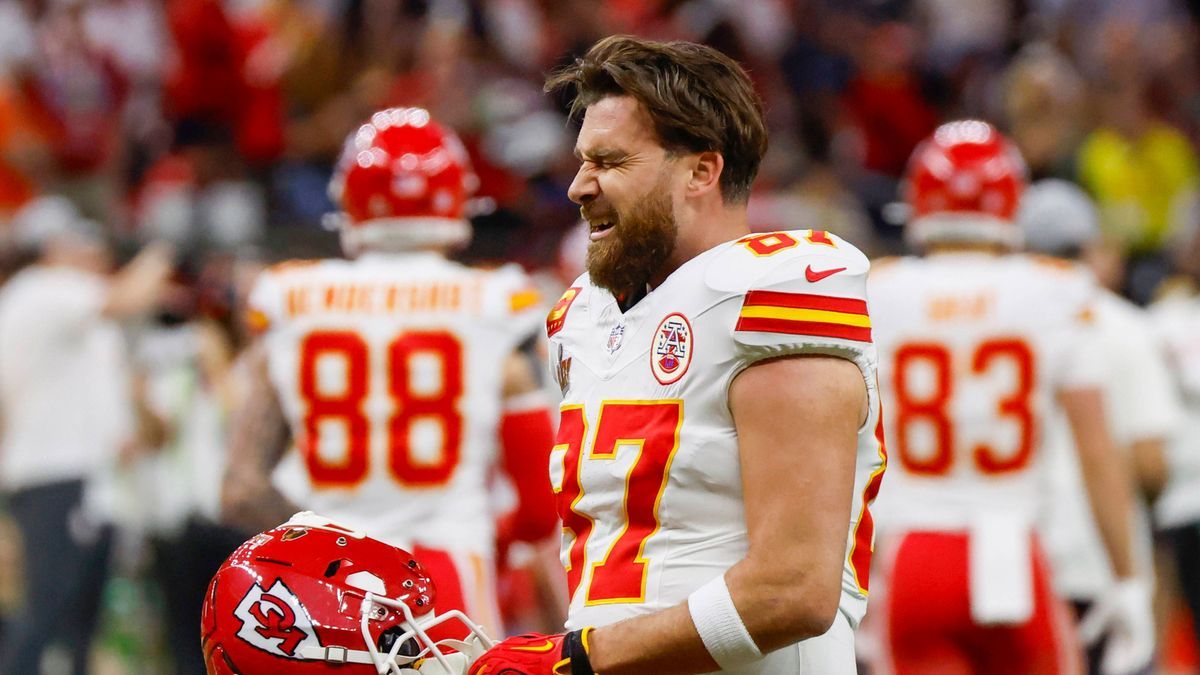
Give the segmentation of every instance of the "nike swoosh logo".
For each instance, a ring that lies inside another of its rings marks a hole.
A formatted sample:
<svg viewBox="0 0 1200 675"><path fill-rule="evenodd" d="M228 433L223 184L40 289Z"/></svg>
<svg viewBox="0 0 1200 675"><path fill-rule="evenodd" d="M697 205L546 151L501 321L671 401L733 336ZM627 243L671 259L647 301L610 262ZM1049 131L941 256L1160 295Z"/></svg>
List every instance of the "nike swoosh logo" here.
<svg viewBox="0 0 1200 675"><path fill-rule="evenodd" d="M543 643L545 644L526 646L514 646L509 648L513 651L520 651L540 653L544 653L549 651L554 648L554 642L548 639Z"/></svg>
<svg viewBox="0 0 1200 675"><path fill-rule="evenodd" d="M805 276L808 282L814 283L833 275L846 270L847 268L843 267L833 268L826 270L818 271L814 271L810 264L805 271Z"/></svg>

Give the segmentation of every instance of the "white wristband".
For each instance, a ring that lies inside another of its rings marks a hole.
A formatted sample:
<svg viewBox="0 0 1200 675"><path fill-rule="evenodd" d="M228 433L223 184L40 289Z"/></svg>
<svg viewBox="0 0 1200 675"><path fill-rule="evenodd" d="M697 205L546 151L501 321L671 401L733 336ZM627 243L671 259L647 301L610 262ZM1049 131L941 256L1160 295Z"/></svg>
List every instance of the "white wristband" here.
<svg viewBox="0 0 1200 675"><path fill-rule="evenodd" d="M733 602L722 574L695 591L688 597L688 608L693 622L708 652L722 669L731 669L762 658L762 653L747 630Z"/></svg>

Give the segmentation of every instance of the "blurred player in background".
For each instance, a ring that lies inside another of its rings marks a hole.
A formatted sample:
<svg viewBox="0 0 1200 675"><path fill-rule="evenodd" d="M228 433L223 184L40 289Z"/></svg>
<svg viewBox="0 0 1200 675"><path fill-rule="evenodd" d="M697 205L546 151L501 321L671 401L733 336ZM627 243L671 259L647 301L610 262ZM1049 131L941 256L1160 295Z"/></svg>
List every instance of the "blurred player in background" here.
<svg viewBox="0 0 1200 675"><path fill-rule="evenodd" d="M444 607L464 609L492 630L498 630L492 567L495 537L534 540L551 535L555 521L546 470L552 433L548 410L530 362L518 349L540 323L536 295L524 273L513 265L484 273L446 260L445 254L468 241L472 231L464 213L474 177L458 137L432 120L424 109L381 110L348 138L329 191L344 213L339 232L348 259L285 263L262 274L249 301L262 335L248 354L257 387L234 427L223 504L227 519L252 531L276 525L303 506L417 554L437 582ZM519 505L497 525L489 503L488 478L498 458L516 486ZM272 475L288 447L288 427L294 449L272 483Z"/></svg>
<svg viewBox="0 0 1200 675"><path fill-rule="evenodd" d="M107 572L112 530L101 478L133 445L137 431L130 380L130 367L120 323L136 318L160 303L172 266L173 251L162 245L150 245L121 269L110 274L112 255L98 224L84 219L66 198L45 196L28 204L13 221L16 241L35 260L12 278L0 293L0 413L4 417L0 442L0 484L21 535L24 564L24 604L6 637L0 660L0 673L38 673L45 646L60 641L71 650L73 673L85 673Z"/></svg>
<svg viewBox="0 0 1200 675"><path fill-rule="evenodd" d="M1152 531L1147 507L1162 491L1167 481L1166 444L1179 422L1182 412L1160 343L1149 327L1146 312L1106 288L1098 293L1092 307L1108 376L1104 388L1106 414L1119 449L1133 470L1139 492L1135 501L1133 529L1136 573L1148 590L1154 587ZM1042 530L1057 592L1070 601L1080 619L1098 602L1102 602L1115 581L1088 504L1074 444L1067 421L1059 413L1045 429L1046 483L1050 509ZM1097 213L1089 197L1077 186L1064 180L1048 179L1032 184L1022 197L1018 218L1028 250L1070 261L1085 259L1100 237ZM1100 675L1107 639L1091 634L1097 626L1093 620L1081 634L1088 643L1088 673Z"/></svg>
<svg viewBox="0 0 1200 675"><path fill-rule="evenodd" d="M988 123L969 120L944 124L913 153L906 178L905 197L912 211L905 236L927 255L878 265L869 283L892 468L877 511L883 538L886 597L882 610L885 672L1070 673L1079 666L1078 646L1054 592L1033 522L1045 504L1039 480L1046 426L1061 405L1073 432L1088 495L1117 580L1097 604L1116 632L1108 648L1117 672L1132 672L1148 663L1154 648L1148 590L1134 574L1130 538L1130 485L1109 433L1103 407L1103 352L1097 352L1093 313L1098 288L1089 274L1071 265L1016 254L1022 235L1014 219L1025 180L1025 167L1015 148Z"/></svg>
<svg viewBox="0 0 1200 675"><path fill-rule="evenodd" d="M575 148L581 165L568 192L589 224L587 271L567 290L548 317L551 365L565 397L551 470L564 527L562 554L571 596L566 634L510 637L472 665L471 674L704 673L847 675L854 672L854 629L863 615L873 529L867 508L884 470L872 347L864 293L868 260L850 244L819 229L750 235L745 204L767 142L761 104L745 71L734 60L707 46L615 36L598 41L587 54L548 79L548 90L566 89L583 119Z"/></svg>
<svg viewBox="0 0 1200 675"><path fill-rule="evenodd" d="M1155 505L1156 526L1160 528L1169 546L1179 584L1192 615L1192 627L1200 644L1200 571L1200 198L1190 205L1189 226L1178 235L1174 265L1179 274L1168 293L1151 308L1155 329L1165 344L1174 384L1184 401L1185 411L1183 423L1171 440L1168 452L1169 479L1163 493Z"/></svg>

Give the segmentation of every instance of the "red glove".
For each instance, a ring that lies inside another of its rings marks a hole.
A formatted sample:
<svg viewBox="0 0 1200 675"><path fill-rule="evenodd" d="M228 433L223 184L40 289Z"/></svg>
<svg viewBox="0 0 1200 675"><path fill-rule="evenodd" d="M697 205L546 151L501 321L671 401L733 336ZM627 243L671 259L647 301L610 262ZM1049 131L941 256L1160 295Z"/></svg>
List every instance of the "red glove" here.
<svg viewBox="0 0 1200 675"><path fill-rule="evenodd" d="M589 628L558 635L528 634L509 638L498 643L475 661L468 670L468 675L594 675L588 657L588 634L593 629Z"/></svg>

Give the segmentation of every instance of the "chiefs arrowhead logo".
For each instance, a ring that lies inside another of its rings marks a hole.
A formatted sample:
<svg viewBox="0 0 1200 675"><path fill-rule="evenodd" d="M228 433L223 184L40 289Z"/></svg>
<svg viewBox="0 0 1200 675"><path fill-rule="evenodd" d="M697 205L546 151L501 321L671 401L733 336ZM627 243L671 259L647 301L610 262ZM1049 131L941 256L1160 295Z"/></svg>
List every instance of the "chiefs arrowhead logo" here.
<svg viewBox="0 0 1200 675"><path fill-rule="evenodd" d="M257 648L279 657L299 659L298 651L301 646L321 646L309 617L297 597L279 578L267 591L257 583L252 586L234 611L235 616L241 621L241 627L237 633L238 637Z"/></svg>
<svg viewBox="0 0 1200 675"><path fill-rule="evenodd" d="M690 323L684 315L679 313L671 313L661 321L655 333L653 349L651 351L651 368L654 376L660 384L667 385L676 382L684 376L690 364L694 349L692 329Z"/></svg>

